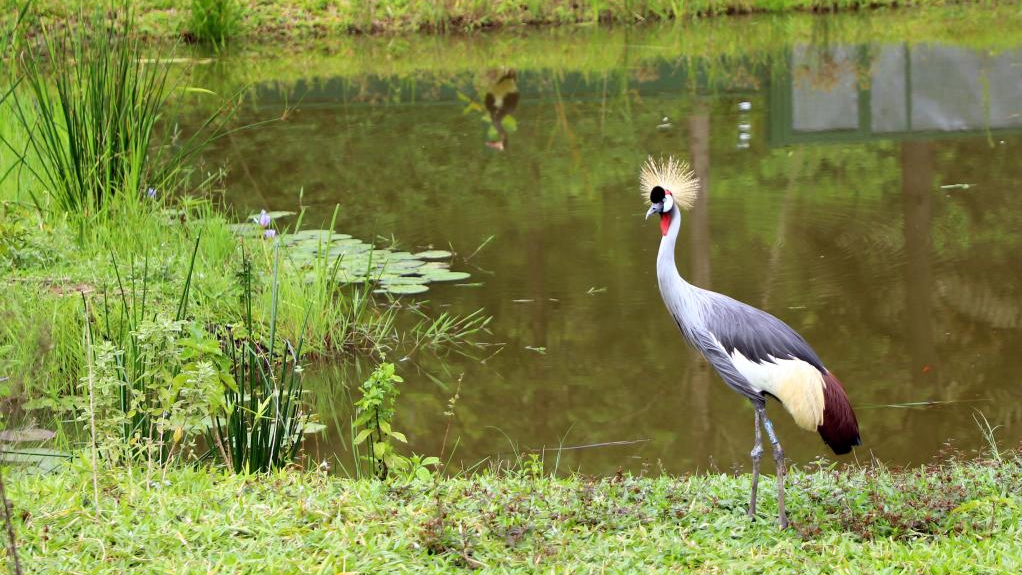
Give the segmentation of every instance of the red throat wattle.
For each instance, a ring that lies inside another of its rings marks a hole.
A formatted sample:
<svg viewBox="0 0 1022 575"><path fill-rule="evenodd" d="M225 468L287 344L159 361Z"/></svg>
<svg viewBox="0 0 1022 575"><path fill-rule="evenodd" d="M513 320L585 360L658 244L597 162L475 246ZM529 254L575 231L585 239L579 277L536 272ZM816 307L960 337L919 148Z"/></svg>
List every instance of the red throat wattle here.
<svg viewBox="0 0 1022 575"><path fill-rule="evenodd" d="M667 235L671 220L671 213L660 213L660 228L663 236Z"/></svg>

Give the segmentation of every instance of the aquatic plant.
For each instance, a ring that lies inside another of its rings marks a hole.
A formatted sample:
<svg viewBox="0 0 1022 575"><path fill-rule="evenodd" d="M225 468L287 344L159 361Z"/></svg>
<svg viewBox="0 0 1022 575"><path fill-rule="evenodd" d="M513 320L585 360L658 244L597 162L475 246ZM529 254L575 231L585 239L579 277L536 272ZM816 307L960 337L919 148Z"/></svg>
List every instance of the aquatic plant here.
<svg viewBox="0 0 1022 575"><path fill-rule="evenodd" d="M302 338L293 346L287 339L277 343L277 312L280 263L280 253L277 247L273 275L271 308L267 337L259 338L261 330L254 320L252 309L253 304L252 269L248 257L244 255L241 274L243 307L246 311L243 325L229 327L221 337L227 356L230 360L233 385L225 388L223 407L213 418L209 434L209 442L229 470L240 473L266 471L280 468L293 462L312 417L303 406L303 377L299 359L301 355Z"/></svg>
<svg viewBox="0 0 1022 575"><path fill-rule="evenodd" d="M395 403L401 392L397 385L404 381L396 372L394 364L383 361L358 389L362 396L355 402L356 413L352 425L352 446L356 461L356 474L362 476L362 467L358 463L359 458L367 464L370 475L382 480L387 478L394 472L401 472L411 469L421 469L439 464L439 458L433 457L412 459L397 452L393 441L407 443L406 435L392 428L395 412Z"/></svg>
<svg viewBox="0 0 1022 575"><path fill-rule="evenodd" d="M379 284L375 292L396 295L411 295L425 293L428 289L428 284L436 282L457 282L470 278L470 273L450 270L448 261L454 254L445 250L429 250L416 253L379 248L348 235L319 229L308 229L282 235L279 240L287 248L288 262L300 269L314 269L317 263L325 261L333 270L332 281L342 284ZM264 237L273 218L264 211L251 219L259 228L239 224L236 229L240 235L247 235L263 228Z"/></svg>

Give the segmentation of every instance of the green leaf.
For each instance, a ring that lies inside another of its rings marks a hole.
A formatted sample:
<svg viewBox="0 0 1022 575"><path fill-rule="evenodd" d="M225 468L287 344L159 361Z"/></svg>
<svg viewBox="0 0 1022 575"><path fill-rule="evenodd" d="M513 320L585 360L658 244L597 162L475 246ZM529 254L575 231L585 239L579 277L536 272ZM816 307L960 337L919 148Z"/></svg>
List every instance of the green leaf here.
<svg viewBox="0 0 1022 575"><path fill-rule="evenodd" d="M363 443L370 436L372 432L370 429L364 429L358 433L353 441L354 445L359 445Z"/></svg>
<svg viewBox="0 0 1022 575"><path fill-rule="evenodd" d="M221 371L220 376L219 376L222 383L232 391L235 393L239 393L239 388L235 379L230 373L225 372Z"/></svg>
<svg viewBox="0 0 1022 575"><path fill-rule="evenodd" d="M400 432L394 431L389 433L390 436L399 441L403 443L408 443L406 436Z"/></svg>
<svg viewBox="0 0 1022 575"><path fill-rule="evenodd" d="M516 119L511 115L506 115L503 119L502 123L508 133L515 133L518 128L518 124Z"/></svg>

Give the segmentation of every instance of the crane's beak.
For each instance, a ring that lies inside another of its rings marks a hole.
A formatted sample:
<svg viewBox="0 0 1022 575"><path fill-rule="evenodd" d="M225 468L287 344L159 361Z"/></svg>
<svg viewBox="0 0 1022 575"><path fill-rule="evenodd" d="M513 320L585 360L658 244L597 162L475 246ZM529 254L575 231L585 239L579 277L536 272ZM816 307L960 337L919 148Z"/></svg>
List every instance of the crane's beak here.
<svg viewBox="0 0 1022 575"><path fill-rule="evenodd" d="M652 215L656 213L660 213L662 211L663 205L662 203L656 203L652 204L646 214L645 219L649 220L647 219Z"/></svg>

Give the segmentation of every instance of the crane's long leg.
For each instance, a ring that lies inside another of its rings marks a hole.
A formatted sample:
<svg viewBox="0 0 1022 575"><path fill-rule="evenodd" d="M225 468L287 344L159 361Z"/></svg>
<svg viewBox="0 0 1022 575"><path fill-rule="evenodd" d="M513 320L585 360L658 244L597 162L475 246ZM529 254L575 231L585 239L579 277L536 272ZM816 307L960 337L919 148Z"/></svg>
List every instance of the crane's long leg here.
<svg viewBox="0 0 1022 575"><path fill-rule="evenodd" d="M761 424L759 407L755 411L755 443L751 453L752 463L752 476L750 502L749 506L748 515L750 519L754 519L756 510L758 482L761 457L763 452L762 441L760 426Z"/></svg>
<svg viewBox="0 0 1022 575"><path fill-rule="evenodd" d="M772 445L772 449L775 461L778 485L778 497L779 525L782 530L788 528L788 521L785 509L785 495L784 486L785 466L783 449L774 431L772 423L768 417L765 410L765 406L757 406L757 411L762 419L765 430Z"/></svg>

